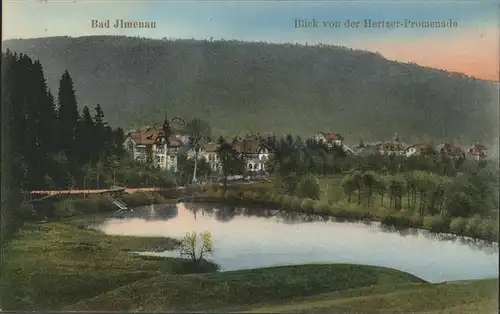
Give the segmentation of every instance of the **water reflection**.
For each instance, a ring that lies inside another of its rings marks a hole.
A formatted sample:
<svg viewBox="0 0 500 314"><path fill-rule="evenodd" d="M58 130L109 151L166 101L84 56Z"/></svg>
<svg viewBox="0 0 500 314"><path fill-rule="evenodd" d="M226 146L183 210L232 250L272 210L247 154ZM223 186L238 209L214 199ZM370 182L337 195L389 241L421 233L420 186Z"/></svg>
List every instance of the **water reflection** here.
<svg viewBox="0 0 500 314"><path fill-rule="evenodd" d="M229 270L301 263L322 262L335 262L358 263L391 267L412 273L429 281L452 280L487 277L498 273L498 245L448 234L436 234L423 230L390 227L376 222L367 221L353 222L339 222L339 219L322 215L312 215L251 207L237 207L208 204L187 204L145 206L132 213L125 214L123 218L106 221L100 228L106 233L144 236L149 235L182 238L186 232L207 230L213 233L215 247L214 260L221 264L223 270Z"/></svg>
<svg viewBox="0 0 500 314"><path fill-rule="evenodd" d="M380 231L384 233L396 233L403 237L412 236L422 236L428 239L436 241L455 243L456 242L462 245L466 245L475 250L488 252L494 254L499 252L499 248L498 243L493 243L481 240L444 233L434 233L426 230L411 228L397 227L367 220L357 221L324 215L313 215L302 213L282 211L273 209L263 209L256 207L241 207L207 204L197 204L186 203L185 210L191 213L195 222L198 215L211 217L220 222L230 222L238 216L249 217L268 218L273 218L277 222L285 224L290 224L320 222L329 222L340 223L345 222L361 224L371 228L375 227ZM113 218L126 219L138 218L150 221L157 221L173 219L178 216L179 210L177 204L157 204L139 207L132 212L123 213Z"/></svg>
<svg viewBox="0 0 500 314"><path fill-rule="evenodd" d="M157 204L153 205L149 205L136 208L134 211L127 212L114 215L113 218L120 219L132 219L137 218L144 219L149 221L174 219L178 214L178 207L174 204Z"/></svg>
<svg viewBox="0 0 500 314"><path fill-rule="evenodd" d="M378 225L379 230L385 233L397 233L403 237L412 236L422 236L430 240L443 242L456 243L467 246L474 250L479 251L486 252L490 254L495 254L499 252L499 247L498 243L495 243L477 239L455 235L456 234L444 233L434 233L430 231L422 229L411 228L397 227L383 224L375 222L371 222L372 225Z"/></svg>

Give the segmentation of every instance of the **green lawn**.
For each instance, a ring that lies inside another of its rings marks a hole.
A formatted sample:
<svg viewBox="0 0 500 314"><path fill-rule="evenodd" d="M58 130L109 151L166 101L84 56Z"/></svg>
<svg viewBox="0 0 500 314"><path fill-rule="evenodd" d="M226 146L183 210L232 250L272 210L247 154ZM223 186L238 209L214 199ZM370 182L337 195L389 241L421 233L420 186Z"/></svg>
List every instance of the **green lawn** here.
<svg viewBox="0 0 500 314"><path fill-rule="evenodd" d="M428 313L496 313L498 288L498 279L487 279L474 281L464 284L421 284L405 285L397 288L391 287L376 287L355 289L299 299L280 305L259 307L246 312L258 313L269 312L277 313L282 312L305 312L309 313L320 312L360 312L376 310L385 313L397 313L418 311Z"/></svg>
<svg viewBox="0 0 500 314"><path fill-rule="evenodd" d="M281 300L290 300L300 296L310 296L322 293L371 286L384 286L393 287L399 284L407 284L424 283L424 281L412 275L387 268L368 266L344 264L313 264L309 265L290 266L196 275L163 275L133 283L123 287L105 293L97 297L81 301L67 308L73 310L114 310L119 303L121 310L133 311L138 310L152 311L171 310L238 310L250 308L256 304L274 302Z"/></svg>
<svg viewBox="0 0 500 314"><path fill-rule="evenodd" d="M45 223L31 224L20 230L14 239L3 248L2 261L2 305L4 309L34 309L41 310L56 309L86 297L91 297L134 281L158 275L165 266L163 262L152 259L147 259L125 252L129 250L138 251L157 248L171 248L178 242L164 238L149 238L114 236L105 236L100 232L83 229L63 222Z"/></svg>

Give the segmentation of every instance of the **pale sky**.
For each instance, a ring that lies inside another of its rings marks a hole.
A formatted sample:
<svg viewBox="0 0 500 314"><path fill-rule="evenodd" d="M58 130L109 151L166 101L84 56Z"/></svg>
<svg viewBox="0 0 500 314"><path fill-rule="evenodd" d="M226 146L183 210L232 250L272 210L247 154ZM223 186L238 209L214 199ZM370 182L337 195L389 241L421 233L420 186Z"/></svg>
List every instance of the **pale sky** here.
<svg viewBox="0 0 500 314"><path fill-rule="evenodd" d="M378 52L390 59L401 61L411 61L421 65L445 69L492 80L499 81L499 31L500 1L349 1L182 1L156 0L142 1L126 0L32 1L3 1L3 16L2 39L29 38L54 36L121 35L161 38L166 37L174 38L217 39L221 38L248 41L319 43L338 45ZM332 28L321 26L323 21L339 21L342 26L347 19L358 21L363 25L365 19L392 21L420 21L453 20L459 25L455 28L364 28ZM113 20L118 19L156 22L156 29L91 29L91 19ZM295 28L295 19L317 20L321 25L317 28Z"/></svg>

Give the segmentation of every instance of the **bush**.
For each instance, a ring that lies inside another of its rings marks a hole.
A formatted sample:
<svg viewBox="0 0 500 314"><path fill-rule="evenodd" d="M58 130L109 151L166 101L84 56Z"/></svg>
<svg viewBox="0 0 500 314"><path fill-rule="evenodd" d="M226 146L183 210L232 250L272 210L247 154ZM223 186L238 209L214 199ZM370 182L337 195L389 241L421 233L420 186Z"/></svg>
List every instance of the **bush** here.
<svg viewBox="0 0 500 314"><path fill-rule="evenodd" d="M225 191L222 189L218 189L215 193L215 195L214 196L218 198L223 198L225 194Z"/></svg>
<svg viewBox="0 0 500 314"><path fill-rule="evenodd" d="M379 208L376 212L377 217L378 217L382 220L386 219L392 215L391 211L389 209L385 208Z"/></svg>
<svg viewBox="0 0 500 314"><path fill-rule="evenodd" d="M293 196L292 196L290 200L290 202L289 206L291 210L295 211L299 211L303 208L301 208L302 202L300 198Z"/></svg>
<svg viewBox="0 0 500 314"><path fill-rule="evenodd" d="M489 220L483 220L479 225L475 235L486 240L494 241L498 241L498 225L495 221Z"/></svg>
<svg viewBox="0 0 500 314"><path fill-rule="evenodd" d="M228 191L224 192L224 198L227 199L232 199L237 197L238 195L239 194L235 191L227 190Z"/></svg>
<svg viewBox="0 0 500 314"><path fill-rule="evenodd" d="M19 213L19 217L24 220L27 220L36 218L37 214L36 213L35 208L33 204L29 204L23 203L24 204L20 204L19 207L18 211Z"/></svg>
<svg viewBox="0 0 500 314"><path fill-rule="evenodd" d="M159 193L153 193L153 198L154 204L163 204L167 202L167 200Z"/></svg>
<svg viewBox="0 0 500 314"><path fill-rule="evenodd" d="M381 217L381 222L386 225L389 225L399 227L409 227L411 226L410 219L407 217L398 213L393 213L395 214L389 214L385 217Z"/></svg>
<svg viewBox="0 0 500 314"><path fill-rule="evenodd" d="M448 222L444 217L440 216L425 216L423 220L423 227L431 231L438 232L442 232L446 230L448 226L447 227L447 222Z"/></svg>
<svg viewBox="0 0 500 314"><path fill-rule="evenodd" d="M262 198L263 200L268 201L272 201L274 196L272 192L271 191L267 191L263 193Z"/></svg>
<svg viewBox="0 0 500 314"><path fill-rule="evenodd" d="M277 179L277 184L281 185L277 188L283 188L286 193L291 194L295 193L298 187L298 182L299 184L300 178L294 173L290 174L284 178Z"/></svg>
<svg viewBox="0 0 500 314"><path fill-rule="evenodd" d="M73 216L77 213L77 209L75 208L74 201L69 199L67 200L63 200L58 202L54 204L53 211L54 216L62 218L67 217Z"/></svg>
<svg viewBox="0 0 500 314"><path fill-rule="evenodd" d="M417 228L421 228L423 224L423 217L417 214L416 214L409 216L409 221L410 227Z"/></svg>
<svg viewBox="0 0 500 314"><path fill-rule="evenodd" d="M288 195L284 195L283 194L281 203L283 207L287 208L291 206L291 204L292 198Z"/></svg>
<svg viewBox="0 0 500 314"><path fill-rule="evenodd" d="M307 175L300 179L300 180L297 186L297 190L296 192L297 196L304 198L308 198L312 199L319 200L321 194L321 190L320 185L317 178L311 175Z"/></svg>
<svg viewBox="0 0 500 314"><path fill-rule="evenodd" d="M250 191L244 191L242 194L242 198L246 200L253 200L255 199L255 195L254 192Z"/></svg>
<svg viewBox="0 0 500 314"><path fill-rule="evenodd" d="M463 234L466 230L467 223L467 219L463 217L455 217L457 218L453 218L450 222L450 231L456 234Z"/></svg>
<svg viewBox="0 0 500 314"><path fill-rule="evenodd" d="M182 197L182 192L176 189L166 189L168 190L163 190L159 191L159 194L163 197L167 199L177 199ZM206 190L202 192L204 192L207 190L205 189L203 190Z"/></svg>
<svg viewBox="0 0 500 314"><path fill-rule="evenodd" d="M270 201L277 203L282 203L282 195L278 193L272 193L270 199Z"/></svg>
<svg viewBox="0 0 500 314"><path fill-rule="evenodd" d="M331 211L329 203L326 201L315 201L314 205L313 210L315 213L327 213Z"/></svg>
<svg viewBox="0 0 500 314"><path fill-rule="evenodd" d="M477 231L479 230L481 222L481 218L479 215L475 215L467 219L467 222L465 226L465 230L466 235L470 236L474 236L478 233Z"/></svg>
<svg viewBox="0 0 500 314"><path fill-rule="evenodd" d="M217 195L217 189L215 187L211 186L212 187L208 187L203 193L204 196L211 197L216 197Z"/></svg>
<svg viewBox="0 0 500 314"><path fill-rule="evenodd" d="M253 198L254 200L258 200L262 199L262 193L259 191L253 191Z"/></svg>
<svg viewBox="0 0 500 314"><path fill-rule="evenodd" d="M170 258L166 259L164 269L166 273L181 274L205 273L209 273L218 271L220 267L218 264L208 261L203 259L198 265L192 261L188 259L177 258L173 259L174 258Z"/></svg>
<svg viewBox="0 0 500 314"><path fill-rule="evenodd" d="M132 194L126 194L122 197L125 204L130 207L135 207L147 205L158 204L166 203L166 199L159 193L153 192L155 193L141 192L136 192ZM99 204L99 209L101 210L107 207L107 204L112 202L110 201L112 200L106 201L102 199L98 202Z"/></svg>
<svg viewBox="0 0 500 314"><path fill-rule="evenodd" d="M306 198L301 201L301 208L303 211L310 212L314 211L315 206L316 202L315 200Z"/></svg>

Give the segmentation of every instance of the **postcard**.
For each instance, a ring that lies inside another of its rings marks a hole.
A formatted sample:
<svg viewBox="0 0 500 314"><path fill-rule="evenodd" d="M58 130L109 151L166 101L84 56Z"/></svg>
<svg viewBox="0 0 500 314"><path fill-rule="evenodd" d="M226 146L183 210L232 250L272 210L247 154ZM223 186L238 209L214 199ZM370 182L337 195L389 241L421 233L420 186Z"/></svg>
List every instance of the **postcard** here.
<svg viewBox="0 0 500 314"><path fill-rule="evenodd" d="M1 182L2 248L0 307L1 311L230 312L358 313L365 312L404 313L496 313L498 306L498 274L500 34L500 5L498 1L151 1L62 0L24 1L3 1L1 108Z"/></svg>

